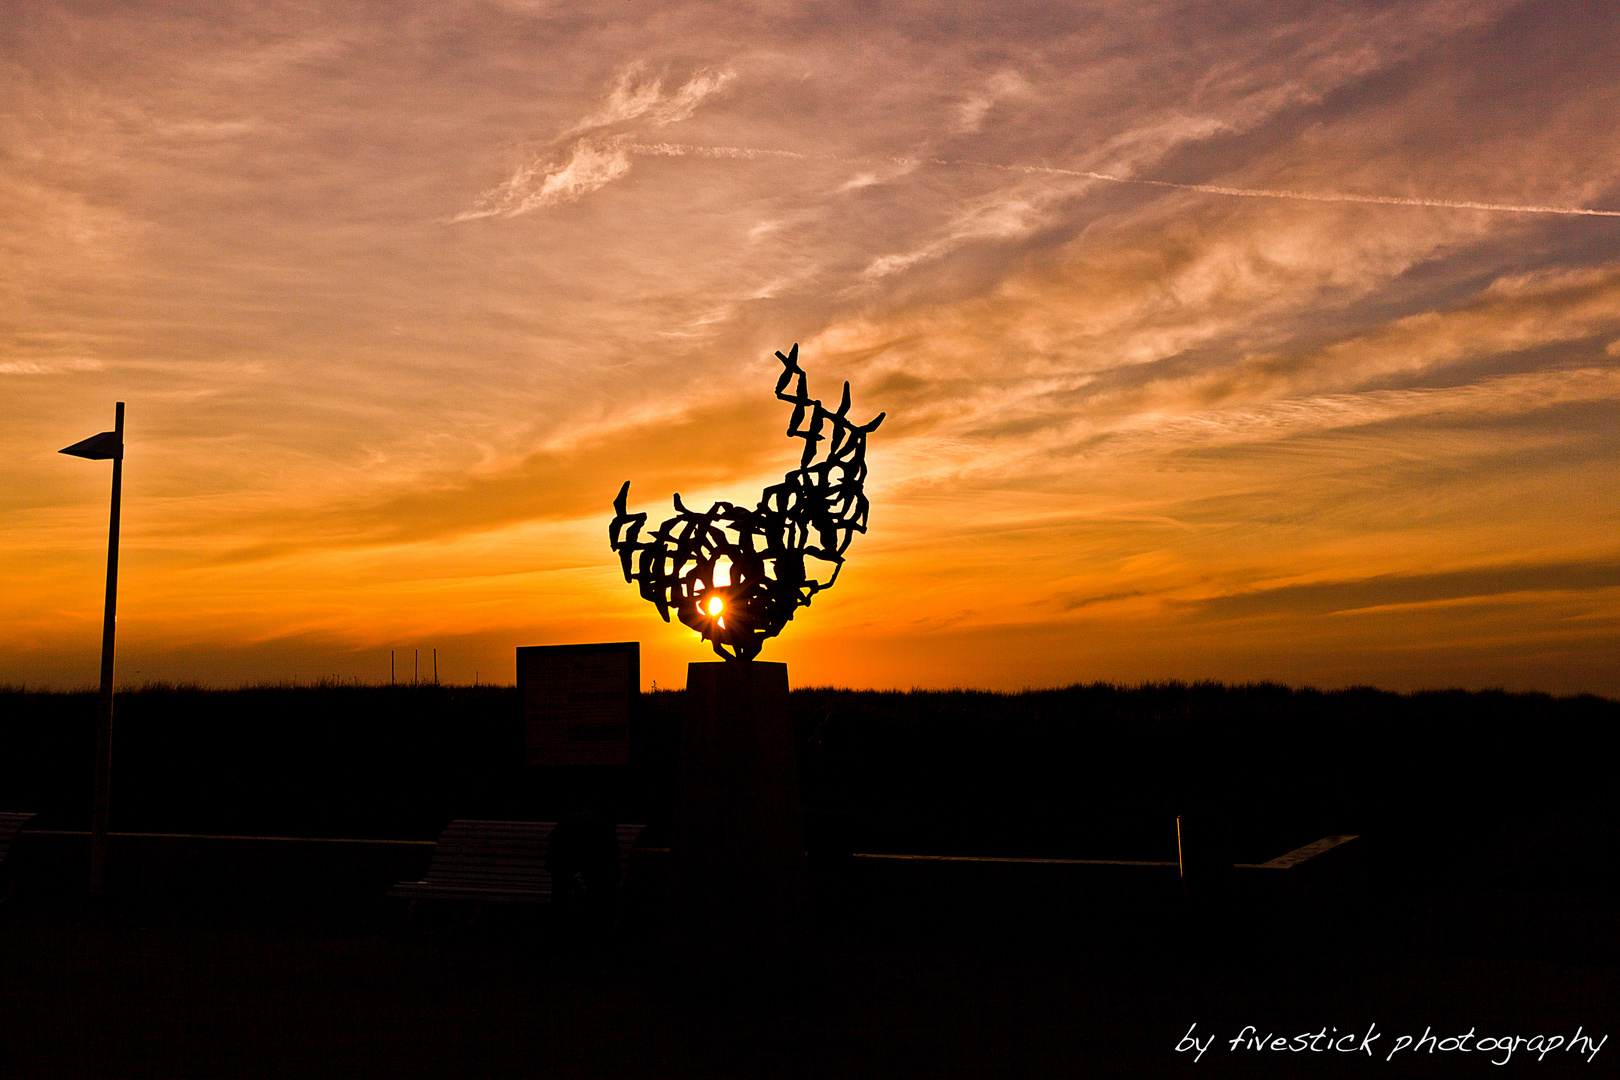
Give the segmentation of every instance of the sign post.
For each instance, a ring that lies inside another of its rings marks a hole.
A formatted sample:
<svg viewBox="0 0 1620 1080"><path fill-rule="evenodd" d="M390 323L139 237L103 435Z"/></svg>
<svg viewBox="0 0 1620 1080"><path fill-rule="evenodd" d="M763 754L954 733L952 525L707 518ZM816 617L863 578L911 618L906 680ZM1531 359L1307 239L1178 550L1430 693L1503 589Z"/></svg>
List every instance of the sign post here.
<svg viewBox="0 0 1620 1080"><path fill-rule="evenodd" d="M90 889L92 893L103 893L106 883L106 846L109 814L113 699L114 649L116 617L117 578L125 403L116 402L115 431L100 433L58 452L93 460L112 460L113 466L98 718L96 739L91 841Z"/></svg>

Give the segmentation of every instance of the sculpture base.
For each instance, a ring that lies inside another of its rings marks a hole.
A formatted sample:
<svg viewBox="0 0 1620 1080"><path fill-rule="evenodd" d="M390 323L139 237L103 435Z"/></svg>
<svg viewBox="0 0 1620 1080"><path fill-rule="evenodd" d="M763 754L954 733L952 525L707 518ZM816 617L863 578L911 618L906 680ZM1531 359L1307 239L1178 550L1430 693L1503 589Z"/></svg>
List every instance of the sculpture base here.
<svg viewBox="0 0 1620 1080"><path fill-rule="evenodd" d="M671 872L666 940L670 959L694 973L768 971L796 966L802 958L806 909L806 864L785 664L754 662L691 663L678 759L671 841Z"/></svg>

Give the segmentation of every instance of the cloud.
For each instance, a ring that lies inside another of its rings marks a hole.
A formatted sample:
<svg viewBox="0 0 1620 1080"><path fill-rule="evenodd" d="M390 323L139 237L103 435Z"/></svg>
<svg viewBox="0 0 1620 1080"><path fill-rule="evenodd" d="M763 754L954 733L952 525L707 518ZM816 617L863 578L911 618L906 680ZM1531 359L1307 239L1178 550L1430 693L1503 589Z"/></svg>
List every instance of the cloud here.
<svg viewBox="0 0 1620 1080"><path fill-rule="evenodd" d="M1316 352L1248 357L1226 370L1197 378L1194 393L1205 398L1254 397L1307 387L1348 386L1400 375L1420 374L1469 361L1580 340L1620 328L1620 264L1603 267L1553 271L1497 279L1470 302L1450 311L1425 311L1388 322L1369 333L1338 342Z"/></svg>
<svg viewBox="0 0 1620 1080"><path fill-rule="evenodd" d="M695 148L630 143L629 135L607 136L594 133L634 121L653 126L665 126L689 118L701 102L716 94L736 78L734 70L700 71L673 93L664 94L661 77L645 77L643 64L627 65L603 105L564 133L563 139L589 132L571 145L568 158L559 165L535 159L521 166L504 182L481 195L473 207L452 217L453 223L493 216L509 217L579 199L630 172L630 152L678 156L690 153L713 157L742 157L769 156L769 152L720 147Z"/></svg>
<svg viewBox="0 0 1620 1080"><path fill-rule="evenodd" d="M677 90L669 94L663 93L661 77L646 77L644 64L634 63L625 68L603 106L574 125L564 136L639 120L654 126L662 126L688 119L703 101L720 92L738 77L733 69L701 70Z"/></svg>
<svg viewBox="0 0 1620 1080"><path fill-rule="evenodd" d="M1144 412L1115 425L1102 425L1096 436L1108 441L1095 449L1111 453L1166 452L1197 446L1238 445L1271 442L1400 421L1443 418L1453 423L1474 423L1516 417L1564 405L1620 400L1620 371L1598 368L1502 376L1467 385L1406 390L1374 390L1362 393L1290 398L1259 407L1177 413Z"/></svg>
<svg viewBox="0 0 1620 1080"><path fill-rule="evenodd" d="M903 272L923 263L939 259L964 244L974 241L1006 241L1026 236L1039 225L1042 210L1051 199L998 192L975 201L957 211L950 222L929 242L911 251L882 255L872 260L860 274L864 282L869 283Z"/></svg>
<svg viewBox="0 0 1620 1080"><path fill-rule="evenodd" d="M1451 246L1482 234L1478 220L1431 217L1373 231L1354 210L1292 215L1241 205L1194 225L1175 221L1183 206L1166 203L1109 228L1094 227L1079 241L1002 277L989 295L916 302L839 319L805 346L820 353L861 358L874 387L902 372L911 381L896 422L1010 430L1020 425L1059 426L1136 415L1166 416L1364 386L1552 346L1569 346L1620 328L1620 265L1502 276L1444 308L1380 318L1358 332L1291 337L1285 328L1296 312L1324 310L1324 303L1345 310ZM869 263L870 277L896 272L944 251L944 243Z"/></svg>
<svg viewBox="0 0 1620 1080"><path fill-rule="evenodd" d="M474 207L455 216L452 223L493 216L509 217L580 198L625 175L630 169L629 153L623 141L580 139L573 146L567 161L550 167L536 162L520 168L504 183L485 193Z"/></svg>
<svg viewBox="0 0 1620 1080"><path fill-rule="evenodd" d="M101 370L105 366L101 361L87 358L55 358L47 360L0 360L0 374L29 375L55 374L68 372Z"/></svg>
<svg viewBox="0 0 1620 1080"><path fill-rule="evenodd" d="M1122 357L1087 372L1082 354L1069 366L977 351L990 339L1031 350L1052 349L1018 319L991 328L964 314L973 336L958 340L954 322L939 313L897 326L853 321L804 346L809 355L870 356L862 396L893 415L879 483L890 498L912 486L964 492L1012 485L1067 492L1086 502L1136 476L1143 487L1133 498L1171 505L1235 487L1234 505L1258 506L1273 489L1284 502L1297 475L1266 463L1321 459L1323 499L1361 485L1348 462L1391 454L1395 462L1478 463L1481 487L1510 460L1528 462L1566 452L1581 457L1601 452L1602 442L1589 427L1594 410L1620 399L1620 371L1596 365L1620 316L1620 266L1512 274L1493 280L1450 310L1422 312L1294 354L1227 358L1217 351L1211 362L1177 366L1173 354L1135 366ZM1128 340L1158 333L1152 309L1119 311L1100 339ZM1001 305L1032 300L1055 316L1054 293L1003 287ZM1173 460L1172 472L1206 476L1203 492L1171 482L1162 470ZM1210 317L1196 306L1185 314L1194 327ZM1402 388L1387 386L1391 377L1432 383ZM1069 317L1084 324L1084 308Z"/></svg>
<svg viewBox="0 0 1620 1080"><path fill-rule="evenodd" d="M1382 46L1352 50L1353 60L1335 50L1304 50L1289 67L1292 76L1279 84L1268 83L1238 56L1220 64L1205 77L1194 102L1161 99L1145 86L1146 102L1124 113L1122 128L1088 146L1071 147L1070 155L1105 166L1106 170L1009 162L1000 163L923 154L920 162L937 168L997 170L1023 177L1013 189L974 197L931 237L909 250L881 255L869 262L861 274L866 281L893 276L939 259L973 240L1027 237L1096 182L1123 184L1190 146L1251 131L1289 110L1313 102L1406 54L1415 44L1386 39L1390 28L1375 19L1370 36ZM993 101L1010 96L1032 96L1031 84L1018 72L1002 71L988 80L986 92L963 103L951 131L959 134L977 131ZM1194 188L1166 181L1151 181L1152 186ZM1262 194L1280 197L1296 193L1269 191ZM1354 33L1334 26L1331 34ZM1233 189L1220 194L1250 194Z"/></svg>
<svg viewBox="0 0 1620 1080"><path fill-rule="evenodd" d="M1608 561L1534 563L1483 567L1425 574L1387 574L1355 580L1311 582L1229 594L1196 602L1202 613L1218 620L1272 615L1331 614L1390 606L1435 603L1527 592L1590 592L1620 588L1620 563Z"/></svg>
<svg viewBox="0 0 1620 1080"><path fill-rule="evenodd" d="M409 482L369 486L327 504L263 514L253 513L175 522L172 535L233 535L235 543L215 561L252 562L307 551L404 544L436 539L463 538L523 523L565 520L608 514L620 483L630 478L633 504L666 503L672 491L699 503L706 493L785 472L795 464L797 451L781 436L784 425L780 404L760 397L727 401L673 415L656 415L596 432L477 471L413 476ZM747 505L758 499L757 489L736 489L723 496Z"/></svg>
<svg viewBox="0 0 1620 1080"><path fill-rule="evenodd" d="M1032 90L1024 77L1015 70L1008 69L998 72L985 81L982 90L971 94L957 106L957 115L951 131L956 134L970 134L978 132L982 127L986 116L997 102L1010 98L1029 95Z"/></svg>

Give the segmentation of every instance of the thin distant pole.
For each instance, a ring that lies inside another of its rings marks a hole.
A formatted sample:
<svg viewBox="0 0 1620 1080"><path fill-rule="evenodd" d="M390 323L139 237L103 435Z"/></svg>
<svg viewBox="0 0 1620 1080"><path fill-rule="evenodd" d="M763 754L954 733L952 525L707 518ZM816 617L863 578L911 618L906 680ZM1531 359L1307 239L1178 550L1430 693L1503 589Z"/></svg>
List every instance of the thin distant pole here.
<svg viewBox="0 0 1620 1080"><path fill-rule="evenodd" d="M112 732L114 701L114 673L117 579L121 500L121 481L125 404L117 401L115 411L115 429L118 452L113 459L109 538L97 732L91 840L90 892L103 893L106 883L106 852L109 816Z"/></svg>
<svg viewBox="0 0 1620 1080"><path fill-rule="evenodd" d="M439 682L438 675L436 651L436 646L433 650L433 677L434 685L437 686Z"/></svg>
<svg viewBox="0 0 1620 1080"><path fill-rule="evenodd" d="M413 651L413 687L419 684L419 648Z"/></svg>
<svg viewBox="0 0 1620 1080"><path fill-rule="evenodd" d="M395 673L395 651L391 649L390 656L390 686L394 686L396 682Z"/></svg>

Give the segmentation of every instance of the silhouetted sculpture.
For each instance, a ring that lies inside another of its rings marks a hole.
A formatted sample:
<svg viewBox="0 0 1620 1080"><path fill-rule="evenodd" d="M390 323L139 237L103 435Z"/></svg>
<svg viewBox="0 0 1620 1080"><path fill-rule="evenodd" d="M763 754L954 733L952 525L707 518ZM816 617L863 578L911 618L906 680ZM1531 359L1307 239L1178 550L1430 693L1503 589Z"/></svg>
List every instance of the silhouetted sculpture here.
<svg viewBox="0 0 1620 1080"><path fill-rule="evenodd" d="M853 534L866 531L868 501L864 494L866 436L884 420L884 413L863 426L849 422L850 388L846 381L840 406L832 412L807 394L807 377L798 364L796 343L787 355L775 353L785 366L774 393L795 406L787 434L805 441L800 467L766 490L753 510L718 501L704 514L686 508L677 493L673 501L678 516L663 521L646 541L638 538L648 515L626 513L627 480L614 503L616 515L609 527L611 548L620 556L626 580L637 583L643 597L653 602L666 622L673 607L682 622L696 630L726 660L751 660L816 593L834 584ZM824 583L807 572L806 558L832 563L832 573ZM812 465L823 439L830 440L825 459ZM783 392L796 374L798 383L791 394Z"/></svg>

